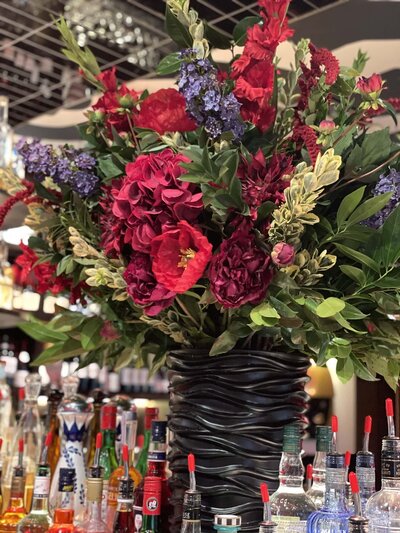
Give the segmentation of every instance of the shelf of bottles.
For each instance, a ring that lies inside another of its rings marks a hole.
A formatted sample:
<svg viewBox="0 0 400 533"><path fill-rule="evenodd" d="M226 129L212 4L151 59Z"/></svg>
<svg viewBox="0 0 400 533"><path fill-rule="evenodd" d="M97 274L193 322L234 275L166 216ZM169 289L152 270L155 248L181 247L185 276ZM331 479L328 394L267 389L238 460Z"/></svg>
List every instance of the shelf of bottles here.
<svg viewBox="0 0 400 533"><path fill-rule="evenodd" d="M138 408L129 397L121 395L108 398L100 388L95 391L90 401L79 392L79 378L73 374L62 378L62 390L52 389L48 396L46 417L43 423L40 415L38 401L42 385L40 374L30 373L25 378L24 395L20 395L17 410L13 409L11 389L6 381L5 364L0 362L0 409L1 463L0 532L39 533L167 533L170 510L167 453L168 446L167 423L157 406L147 406L144 411L143 432L138 436ZM260 494L264 507L259 526L260 533L291 533L400 532L400 441L395 432L392 401L386 400L388 431L382 442L382 489L376 493L374 456L369 450L369 436L372 430L372 418L366 416L362 449L355 456L355 472L349 472L351 454L337 449L338 419L333 415L331 426L318 426L316 430L316 451L313 465L307 467L306 477L302 459L302 432L300 424L291 424L284 428L283 448L279 472L280 487L270 497L266 483L261 483ZM201 523L201 493L196 485L195 449L188 457L189 485L184 497L181 533L198 533L210 530L210 524ZM220 514L215 516L212 527L221 533L234 533L244 526L239 515Z"/></svg>

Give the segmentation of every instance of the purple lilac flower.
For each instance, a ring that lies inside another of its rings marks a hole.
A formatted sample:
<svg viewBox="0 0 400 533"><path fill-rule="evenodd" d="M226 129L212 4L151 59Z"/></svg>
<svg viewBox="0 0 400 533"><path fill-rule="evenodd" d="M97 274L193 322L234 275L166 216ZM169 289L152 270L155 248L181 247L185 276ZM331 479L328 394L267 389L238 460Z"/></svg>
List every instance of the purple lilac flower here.
<svg viewBox="0 0 400 533"><path fill-rule="evenodd" d="M387 174L381 174L372 192L374 196L377 196L389 192L393 193L389 201L382 210L369 218L365 223L369 226L377 229L383 225L385 221L393 211L400 203L400 172L392 168Z"/></svg>
<svg viewBox="0 0 400 533"><path fill-rule="evenodd" d="M96 170L96 160L90 155L85 152L66 146L60 147L56 149L51 145L45 145L36 140L29 143L22 139L17 145L17 149L25 165L27 172L32 175L33 179L41 182L47 176L52 177L53 181L60 185L68 185L73 190L83 197L88 197L95 193L98 188L99 183L99 179L95 172Z"/></svg>
<svg viewBox="0 0 400 533"><path fill-rule="evenodd" d="M233 93L224 94L223 89L217 78L217 71L208 59L196 59L193 50L188 49L181 52L181 57L186 60L181 64L178 85L179 90L185 98L187 111L198 125L203 125L212 138L216 138L225 132L231 131L235 139L239 139L244 134L244 125L240 116L240 105Z"/></svg>

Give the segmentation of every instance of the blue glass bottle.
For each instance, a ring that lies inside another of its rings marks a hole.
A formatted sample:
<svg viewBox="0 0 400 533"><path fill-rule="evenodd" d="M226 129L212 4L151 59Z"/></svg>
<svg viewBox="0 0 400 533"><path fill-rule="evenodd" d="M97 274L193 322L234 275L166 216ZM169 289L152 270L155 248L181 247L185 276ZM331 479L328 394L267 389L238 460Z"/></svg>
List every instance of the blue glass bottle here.
<svg viewBox="0 0 400 533"><path fill-rule="evenodd" d="M307 521L307 533L348 533L348 520L351 514L347 507L346 500L346 488L345 461L344 454L332 453L327 454L326 461L326 484L325 503L321 510L315 512L310 515Z"/></svg>

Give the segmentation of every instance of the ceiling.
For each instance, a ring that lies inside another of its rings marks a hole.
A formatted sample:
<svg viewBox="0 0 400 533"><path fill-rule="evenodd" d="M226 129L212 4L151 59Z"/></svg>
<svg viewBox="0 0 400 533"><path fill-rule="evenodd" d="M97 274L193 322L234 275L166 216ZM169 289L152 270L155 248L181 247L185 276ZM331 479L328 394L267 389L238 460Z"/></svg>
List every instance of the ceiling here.
<svg viewBox="0 0 400 533"><path fill-rule="evenodd" d="M60 107L71 108L87 105L91 95L89 90L77 73L76 67L66 60L61 51L62 45L53 21L63 14L73 29L80 43L89 45L97 58L102 70L117 64L119 78L125 81L140 78L151 78L155 76L155 68L160 58L175 48L164 28L165 1L159 0L0 0L0 93L10 97L10 122L12 126L28 122L35 117ZM257 14L257 0L193 0L191 4L212 26L229 35L238 21L243 17ZM325 9L341 3L346 0L292 0L289 11L291 21L302 19Z"/></svg>

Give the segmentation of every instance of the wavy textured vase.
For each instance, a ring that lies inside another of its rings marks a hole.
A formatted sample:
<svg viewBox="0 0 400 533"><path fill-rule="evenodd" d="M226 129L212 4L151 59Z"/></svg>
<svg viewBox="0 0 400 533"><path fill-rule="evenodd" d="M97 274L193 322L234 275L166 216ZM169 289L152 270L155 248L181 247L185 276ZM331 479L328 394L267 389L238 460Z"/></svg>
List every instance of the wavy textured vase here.
<svg viewBox="0 0 400 533"><path fill-rule="evenodd" d="M262 518L262 508L259 489L261 481L266 481L273 492L278 484L278 472L284 426L296 420L305 421L304 415L307 405L307 395L304 391L309 360L305 355L258 351L233 351L227 354L211 357L204 351L175 351L167 357L170 385L170 430L174 433L169 457L172 474L171 483L173 512L170 533L179 533L184 490L188 487L187 456L192 450L196 456L196 476L198 489L202 492L202 532L213 531L211 521L214 514L222 512L242 515L242 531L255 533Z"/></svg>

